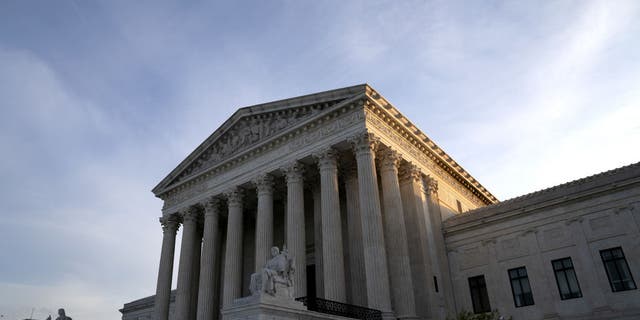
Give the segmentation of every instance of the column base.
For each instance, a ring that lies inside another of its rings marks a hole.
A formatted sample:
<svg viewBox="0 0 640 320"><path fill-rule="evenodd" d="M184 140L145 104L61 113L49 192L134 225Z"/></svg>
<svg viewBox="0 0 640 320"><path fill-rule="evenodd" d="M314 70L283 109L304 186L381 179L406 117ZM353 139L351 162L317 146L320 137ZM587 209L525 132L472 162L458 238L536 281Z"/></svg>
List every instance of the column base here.
<svg viewBox="0 0 640 320"><path fill-rule="evenodd" d="M382 311L382 319L385 320L395 320L397 319L394 313L395 312L389 311Z"/></svg>
<svg viewBox="0 0 640 320"><path fill-rule="evenodd" d="M303 304L292 299L285 299L272 296L268 294L260 294L247 297L236 299L232 305L222 310L222 320L297 320L301 319L310 320L352 320L354 319L327 314L310 311L309 312Z"/></svg>

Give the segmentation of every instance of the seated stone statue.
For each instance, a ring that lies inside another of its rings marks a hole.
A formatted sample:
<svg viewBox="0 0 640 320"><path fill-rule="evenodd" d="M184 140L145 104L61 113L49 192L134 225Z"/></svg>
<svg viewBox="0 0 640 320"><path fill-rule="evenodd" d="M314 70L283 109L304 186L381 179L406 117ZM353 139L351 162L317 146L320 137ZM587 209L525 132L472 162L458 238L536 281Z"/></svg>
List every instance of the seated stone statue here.
<svg viewBox="0 0 640 320"><path fill-rule="evenodd" d="M273 296L292 298L294 297L293 282L293 275L295 271L294 261L287 253L286 246L281 253L279 248L274 246L271 249L272 258L266 264L260 273L254 273L251 277L250 289L252 294L255 295L263 293L267 293Z"/></svg>

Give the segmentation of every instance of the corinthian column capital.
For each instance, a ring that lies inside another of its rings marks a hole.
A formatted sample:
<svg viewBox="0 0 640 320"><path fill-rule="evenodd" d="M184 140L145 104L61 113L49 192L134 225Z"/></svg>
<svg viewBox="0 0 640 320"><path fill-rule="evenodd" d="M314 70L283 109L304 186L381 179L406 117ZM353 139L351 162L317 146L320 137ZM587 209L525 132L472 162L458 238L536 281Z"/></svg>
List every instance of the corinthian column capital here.
<svg viewBox="0 0 640 320"><path fill-rule="evenodd" d="M337 153L335 149L330 147L317 151L313 155L318 161L318 165L320 170L329 169L337 169Z"/></svg>
<svg viewBox="0 0 640 320"><path fill-rule="evenodd" d="M189 206L189 207L182 209L179 214L182 217L183 223L192 222L198 223L200 219L200 210L195 206Z"/></svg>
<svg viewBox="0 0 640 320"><path fill-rule="evenodd" d="M380 139L373 134L374 133L364 132L360 133L350 137L347 140L351 143L353 148L356 155L360 154L364 152L366 153L370 152L374 153L377 149Z"/></svg>
<svg viewBox="0 0 640 320"><path fill-rule="evenodd" d="M221 200L217 197L212 197L206 200L205 200L203 204L205 216L218 215L220 210L219 208Z"/></svg>
<svg viewBox="0 0 640 320"><path fill-rule="evenodd" d="M231 207L240 207L242 206L243 194L242 189L236 187L226 191L224 194L226 197L228 202L228 206Z"/></svg>
<svg viewBox="0 0 640 320"><path fill-rule="evenodd" d="M256 186L258 194L269 194L273 192L273 187L274 183L273 178L270 174L266 173L268 174L262 174L257 177L253 180L253 182Z"/></svg>
<svg viewBox="0 0 640 320"><path fill-rule="evenodd" d="M394 150L390 148L385 148L379 152L379 156L381 160L379 163L381 171L397 170L400 162L402 158L401 154Z"/></svg>
<svg viewBox="0 0 640 320"><path fill-rule="evenodd" d="M297 161L292 161L294 162L289 163L284 166L283 166L281 170L285 173L285 176L287 183L303 182L303 177L304 169L303 165Z"/></svg>
<svg viewBox="0 0 640 320"><path fill-rule="evenodd" d="M421 177L422 177L422 173L418 166L414 164L408 163L408 164L401 166L400 167L399 172L399 176L401 181L413 181L415 182L420 181Z"/></svg>
<svg viewBox="0 0 640 320"><path fill-rule="evenodd" d="M437 194L438 188L438 184L437 180L430 176L428 176L425 181L425 190L427 194Z"/></svg>
<svg viewBox="0 0 640 320"><path fill-rule="evenodd" d="M176 214L172 214L170 215L164 216L159 218L159 220L162 226L163 232L164 233L170 232L171 233L175 234L179 228L180 222L180 218L175 215Z"/></svg>

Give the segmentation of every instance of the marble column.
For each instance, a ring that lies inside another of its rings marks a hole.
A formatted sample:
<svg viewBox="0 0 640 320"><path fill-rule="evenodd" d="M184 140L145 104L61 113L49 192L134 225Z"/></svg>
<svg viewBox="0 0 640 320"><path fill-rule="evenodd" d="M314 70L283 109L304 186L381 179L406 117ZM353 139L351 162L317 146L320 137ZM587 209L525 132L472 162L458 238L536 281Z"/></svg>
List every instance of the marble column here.
<svg viewBox="0 0 640 320"><path fill-rule="evenodd" d="M159 320L168 320L172 279L174 259L176 234L180 223L179 218L174 215L168 215L159 219L163 230L163 237L156 292L155 299L155 318Z"/></svg>
<svg viewBox="0 0 640 320"><path fill-rule="evenodd" d="M191 313L192 301L194 250L196 242L199 214L196 207L191 207L181 212L183 223L183 232L180 256L177 289L174 318L177 320L188 320Z"/></svg>
<svg viewBox="0 0 640 320"><path fill-rule="evenodd" d="M288 247L290 255L295 259L296 272L294 274L294 292L296 297L300 297L307 296L306 273L306 246L304 200L303 168L300 163L295 162L286 166L283 170L286 176L287 188L286 232L286 243Z"/></svg>
<svg viewBox="0 0 640 320"><path fill-rule="evenodd" d="M205 212L204 218L203 242L199 284L199 288L197 312L197 320L216 320L218 316L219 300L219 261L220 241L219 222L220 208L219 210L220 200L217 198L211 198L204 203Z"/></svg>
<svg viewBox="0 0 640 320"><path fill-rule="evenodd" d="M321 196L320 187L315 183L312 187L314 218L314 252L315 270L316 278L315 276L316 288L316 297L320 298L324 298L324 288L322 254L322 221Z"/></svg>
<svg viewBox="0 0 640 320"><path fill-rule="evenodd" d="M342 238L342 228L341 223L337 171L337 154L334 149L329 148L315 154L318 159L318 163L320 174L321 195L322 229L323 270L325 299L341 302L346 302L346 291L344 269L344 262Z"/></svg>
<svg viewBox="0 0 640 320"><path fill-rule="evenodd" d="M428 217L432 222L432 229L438 231L434 233L434 243L438 259L438 269L442 278L442 287L440 291L443 293L446 311L448 314L452 314L456 312L456 306L453 291L453 287L452 278L450 272L447 252L444 237L442 230L442 217L439 200L438 191L438 184L437 180L431 177L427 177L424 181L424 191L426 195L426 200L428 213Z"/></svg>
<svg viewBox="0 0 640 320"><path fill-rule="evenodd" d="M225 256L224 277L223 300L223 308L231 305L235 299L240 298L242 293L242 272L243 228L243 212L242 193L238 187L226 193L228 201L228 211L227 232Z"/></svg>
<svg viewBox="0 0 640 320"><path fill-rule="evenodd" d="M416 311L418 315L424 318L437 318L436 313L432 312L438 306L437 295L435 291L434 274L432 269L431 250L430 246L432 243L428 234L428 228L426 219L424 213L424 204L422 194L422 176L418 167L412 164L402 166L399 174L400 180L400 190L403 201L403 207L407 237L407 243L411 244L408 248L409 252L412 280L413 280Z"/></svg>
<svg viewBox="0 0 640 320"><path fill-rule="evenodd" d="M366 282L364 260L364 252L362 240L362 231L358 184L357 168L355 162L348 163L344 171L345 194L347 206L347 221L348 241L349 255L348 253L349 265L349 275L351 287L351 304L362 306L367 306L367 297Z"/></svg>
<svg viewBox="0 0 640 320"><path fill-rule="evenodd" d="M388 316L391 311L391 304L389 286L389 276L388 272L379 195L375 162L374 150L379 141L370 133L363 133L349 139L353 145L357 163L359 193L364 254L367 295L367 302L369 307L380 310Z"/></svg>
<svg viewBox="0 0 640 320"><path fill-rule="evenodd" d="M383 221L387 259L389 269L393 308L398 319L416 318L415 300L413 290L410 263L407 244L407 238L404 217L404 213L398 178L398 167L401 156L394 150L388 148L383 150L380 165L384 212Z"/></svg>
<svg viewBox="0 0 640 320"><path fill-rule="evenodd" d="M192 273L191 300L191 305L189 315L189 319L196 319L197 315L198 301L199 286L200 268L202 251L203 229L201 215L200 215L197 223L195 240L193 250L194 248L192 268L193 266Z"/></svg>
<svg viewBox="0 0 640 320"><path fill-rule="evenodd" d="M273 245L273 225L274 221L273 212L273 179L271 175L267 174L262 174L253 181L257 189L257 196L258 200L257 209L255 240L255 272L259 272L264 268L266 263L270 258L270 250Z"/></svg>

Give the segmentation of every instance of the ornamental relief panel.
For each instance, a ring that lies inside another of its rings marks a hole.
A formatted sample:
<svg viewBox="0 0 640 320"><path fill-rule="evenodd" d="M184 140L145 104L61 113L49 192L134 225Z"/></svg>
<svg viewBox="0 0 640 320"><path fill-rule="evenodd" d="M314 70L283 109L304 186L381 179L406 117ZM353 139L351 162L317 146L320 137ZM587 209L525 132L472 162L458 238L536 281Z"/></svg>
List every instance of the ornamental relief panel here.
<svg viewBox="0 0 640 320"><path fill-rule="evenodd" d="M294 151L319 141L342 130L359 123L363 123L364 115L362 112L354 112L345 116L333 119L332 119L325 125L305 132L297 135L289 144L289 150Z"/></svg>
<svg viewBox="0 0 640 320"><path fill-rule="evenodd" d="M198 159L194 161L184 170L180 174L172 183L178 182L189 176L202 172L212 167L216 164L232 156L284 131L289 128L329 108L339 102L339 100L331 102L289 109L251 116L248 116L241 119L231 128L224 133L200 155Z"/></svg>
<svg viewBox="0 0 640 320"><path fill-rule="evenodd" d="M365 109L365 117L368 125L370 125L379 131L385 134L385 136L391 139L397 146L401 147L404 154L409 154L416 158L432 172L436 174L439 178L445 181L458 192L466 197L476 205L479 206L487 205L465 187L457 180L439 166L422 151L417 148L403 137L394 129L390 127L387 123L369 111Z"/></svg>

